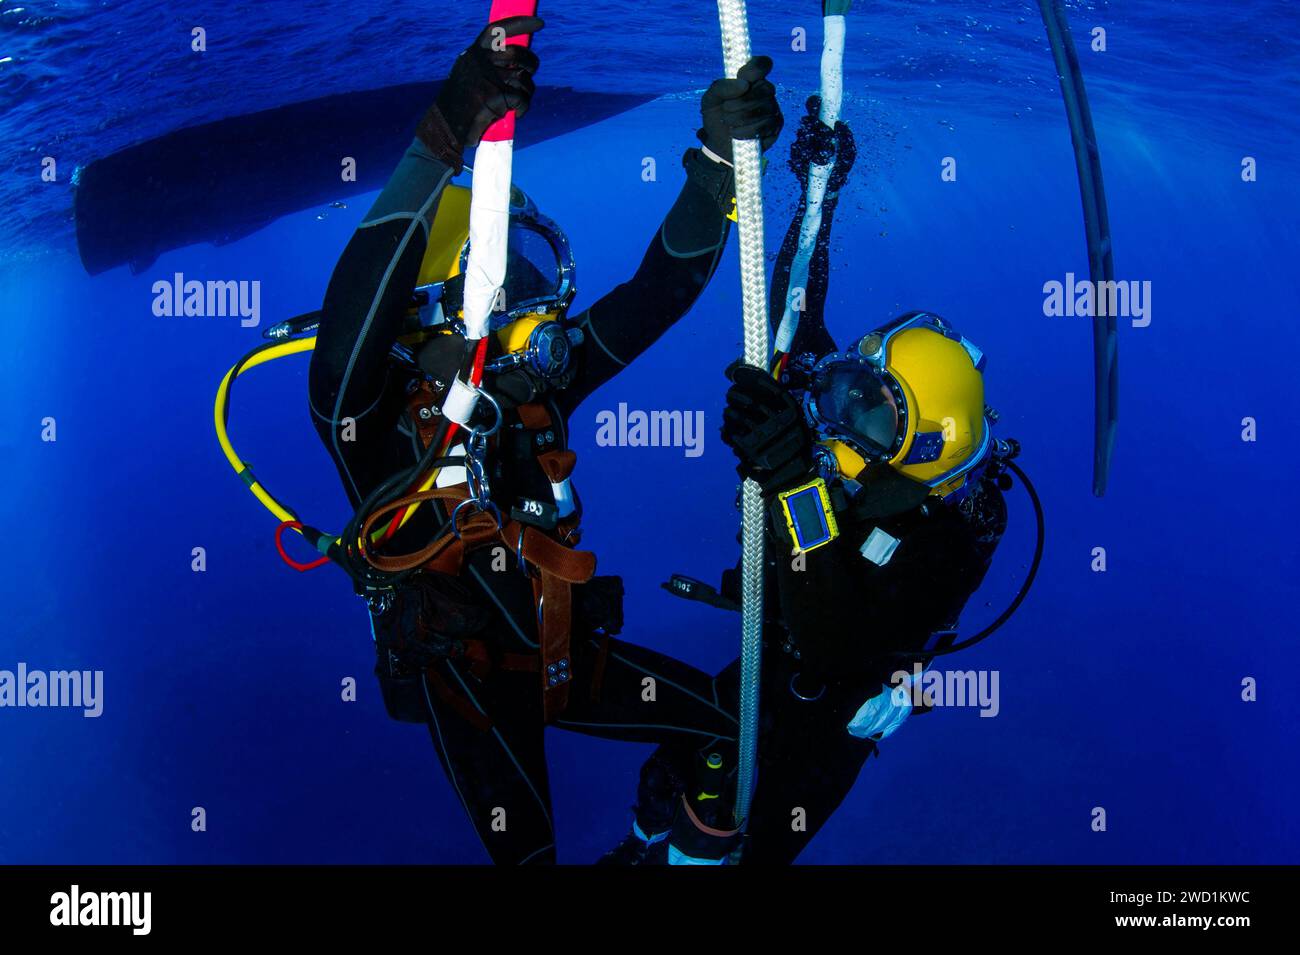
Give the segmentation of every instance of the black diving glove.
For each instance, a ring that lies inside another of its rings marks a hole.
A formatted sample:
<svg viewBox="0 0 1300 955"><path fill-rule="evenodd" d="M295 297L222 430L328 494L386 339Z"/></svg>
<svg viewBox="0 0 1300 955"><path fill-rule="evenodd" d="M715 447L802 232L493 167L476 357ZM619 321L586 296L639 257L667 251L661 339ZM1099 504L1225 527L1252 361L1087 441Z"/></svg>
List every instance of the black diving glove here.
<svg viewBox="0 0 1300 955"><path fill-rule="evenodd" d="M837 192L843 186L856 160L856 144L851 131L845 122L838 121L833 130L818 118L822 99L816 95L809 97L805 105L807 113L801 120L795 141L791 148L789 166L805 189L811 164L825 165L834 160L835 165L827 185L828 191Z"/></svg>
<svg viewBox="0 0 1300 955"><path fill-rule="evenodd" d="M758 56L749 60L734 79L718 79L707 89L701 100L702 127L696 134L707 151L728 164L733 162L732 139L758 139L764 152L775 143L785 122L776 99L775 86L765 78L774 64L768 56Z"/></svg>
<svg viewBox="0 0 1300 955"><path fill-rule="evenodd" d="M532 76L539 67L539 59L533 51L524 46L501 46L501 39L538 32L545 23L535 15L506 18L488 25L472 44L458 56L434 103L417 127L416 136L440 159L459 172L463 166L463 149L478 145L487 128L513 110L520 119L528 110L535 88Z"/></svg>
<svg viewBox="0 0 1300 955"><path fill-rule="evenodd" d="M722 439L738 457L738 475L756 480L767 495L795 486L808 477L812 470L812 434L806 423L801 405L786 388L761 369L737 362L728 367L727 376L733 383L727 394L727 404L723 414Z"/></svg>

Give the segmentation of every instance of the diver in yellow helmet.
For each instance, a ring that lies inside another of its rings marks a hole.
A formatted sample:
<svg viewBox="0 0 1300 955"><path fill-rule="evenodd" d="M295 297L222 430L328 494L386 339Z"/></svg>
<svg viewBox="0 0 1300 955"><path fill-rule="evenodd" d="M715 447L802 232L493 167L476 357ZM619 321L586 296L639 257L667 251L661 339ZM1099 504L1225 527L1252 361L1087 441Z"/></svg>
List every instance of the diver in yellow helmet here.
<svg viewBox="0 0 1300 955"><path fill-rule="evenodd" d="M517 404L566 387L572 376L576 351L584 342L584 331L567 321L568 309L576 293L577 266L565 233L519 186L511 186L506 279L498 294L498 304L489 321L497 343L487 372L497 378L497 389L506 389ZM469 258L469 188L448 184L439 203L416 284L412 328L455 336L462 333L464 271ZM433 375L448 379L455 373L460 351L458 340L428 335L415 352L416 363Z"/></svg>
<svg viewBox="0 0 1300 955"><path fill-rule="evenodd" d="M853 137L844 122L832 129L819 121L813 100L791 152L791 168L803 183L813 162L833 162L802 317L788 353L772 372L733 364L721 435L736 456L738 474L761 484L767 506L767 573L756 789L739 856L742 863L785 864L793 861L848 794L866 760L914 709L903 693L893 693L900 676L987 636L1022 600L1033 573L1008 611L977 635L958 637L958 618L985 576L1008 519L1002 492L1008 486L1018 445L991 434L996 415L985 406L984 354L933 312L909 312L839 348L825 326L830 234L840 193L854 160ZM728 792L700 768L722 761L734 771L734 752L715 742L704 749L663 744L643 767L633 832L604 859L611 864L717 864L736 858L742 842L732 823ZM664 585L671 593L728 610L740 609L739 573L729 569L717 588L680 574ZM801 205L791 223L775 266L771 314L781 317L803 217ZM723 705L738 706L740 669L738 660L718 674L716 686ZM806 824L791 827L793 812Z"/></svg>
<svg viewBox="0 0 1300 955"><path fill-rule="evenodd" d="M503 865L556 861L545 751L546 725L639 743L735 737L735 715L713 702L711 675L615 636L623 629L620 578L595 575L595 555L579 549L581 472L568 445L569 417L578 405L632 362L688 312L716 269L729 237L734 188L730 159L733 138L774 142L782 122L767 58L756 57L734 78L717 80L701 98L701 147L684 150L685 182L663 220L647 223L647 250L627 279L572 315L575 270L563 233L520 192L513 197L506 276L487 341L477 416L453 432L442 405L453 380L481 351L467 347L461 313L461 282L468 252L468 194L450 183L489 124L513 108L525 131L538 55L524 46L495 47L490 27L461 55L393 174L341 254L325 295L308 382L312 420L339 473L355 515L339 535L324 541L328 559L344 569L368 606L380 688L390 717L426 725L454 792L492 860ZM542 21L526 16L495 23L509 35L535 32ZM646 679L659 681L654 701L643 698Z"/></svg>
<svg viewBox="0 0 1300 955"><path fill-rule="evenodd" d="M812 363L810 355L799 358L789 376L789 384L805 389L804 408L807 421L823 440L816 451L823 475L837 473L856 483L868 476L870 466L884 464L932 494L943 498L969 490L992 449L992 430L984 395L984 354L936 314L912 311L861 338L845 352L826 355Z"/></svg>

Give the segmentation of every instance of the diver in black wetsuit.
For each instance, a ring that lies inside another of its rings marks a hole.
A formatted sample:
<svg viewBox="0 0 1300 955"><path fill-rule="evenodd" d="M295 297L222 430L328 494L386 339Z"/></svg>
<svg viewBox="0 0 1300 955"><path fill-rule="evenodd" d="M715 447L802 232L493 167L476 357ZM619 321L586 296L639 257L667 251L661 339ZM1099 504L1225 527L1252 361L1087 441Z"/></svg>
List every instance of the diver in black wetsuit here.
<svg viewBox="0 0 1300 955"><path fill-rule="evenodd" d="M617 739L700 746L724 743L735 737L735 718L717 704L711 677L670 658L611 638L621 627L621 581L578 574L562 654L543 662L551 638L543 623L555 608L541 599L546 544L554 567L572 566L579 504L568 486L567 418L586 397L649 347L688 311L713 274L727 241L734 190L730 161L732 137L774 142L783 124L765 58L755 58L736 79L717 81L703 96L702 148L685 152L686 183L632 278L574 317L566 314L571 288L569 267L534 250L568 248L562 237L519 197L522 210L513 222L504 301L526 303L495 336L483 389L500 409L500 427L486 450L492 505L508 516L509 544L467 552L453 572L434 559L387 592L369 593L381 686L391 717L427 723L442 764L494 863L554 862L555 851L543 737L544 723ZM522 118L532 95L537 56L522 46L492 51L487 29L460 58L389 182L343 252L327 289L310 376L311 414L354 506L419 458L457 364L445 356L464 352L455 323L454 278L442 283L438 335L403 362L394 358L435 234L464 147L476 145L488 126L512 108ZM465 529L445 499L427 502L383 549L405 550ZM520 17L498 23L512 36L540 29L538 18ZM532 329L526 346L508 346L511 328ZM642 700L647 677L657 684L653 705ZM557 684L568 700L553 706Z"/></svg>
<svg viewBox="0 0 1300 955"><path fill-rule="evenodd" d="M958 616L986 573L1006 524L1001 457L1013 455L1014 444L991 440L992 413L983 405L982 354L935 315L910 312L839 353L824 324L829 238L839 192L856 157L852 134L843 122L833 130L818 120L814 96L792 149L790 165L805 192L811 163L835 163L829 179L803 313L780 381L756 368L732 366L722 437L737 455L739 474L759 481L768 504L766 600L756 789L739 859L744 863L787 864L793 861L848 794L864 763L913 709L892 693L896 675L954 646ZM734 783L734 753L725 742L703 748L674 740L661 746L643 767L632 835L602 860L606 864L719 864L733 857L741 842L731 817L727 773ZM739 609L738 570L731 570L719 590L678 575L666 586L671 592L730 610ZM805 207L801 201L777 262L771 302L773 320L781 318ZM738 707L739 660L717 676L723 705Z"/></svg>

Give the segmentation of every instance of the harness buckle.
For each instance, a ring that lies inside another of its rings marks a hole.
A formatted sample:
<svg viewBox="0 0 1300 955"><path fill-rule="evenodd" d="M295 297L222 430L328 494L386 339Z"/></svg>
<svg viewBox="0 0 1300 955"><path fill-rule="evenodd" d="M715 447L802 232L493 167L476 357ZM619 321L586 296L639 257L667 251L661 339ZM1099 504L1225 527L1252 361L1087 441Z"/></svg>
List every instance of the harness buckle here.
<svg viewBox="0 0 1300 955"><path fill-rule="evenodd" d="M471 497L457 504L452 512L450 524L453 535L456 539L461 539L462 535L461 527L458 523L458 516L461 510L468 505L474 507L477 512L489 514L494 520L498 531L502 526L502 518L499 510L492 500L480 501Z"/></svg>

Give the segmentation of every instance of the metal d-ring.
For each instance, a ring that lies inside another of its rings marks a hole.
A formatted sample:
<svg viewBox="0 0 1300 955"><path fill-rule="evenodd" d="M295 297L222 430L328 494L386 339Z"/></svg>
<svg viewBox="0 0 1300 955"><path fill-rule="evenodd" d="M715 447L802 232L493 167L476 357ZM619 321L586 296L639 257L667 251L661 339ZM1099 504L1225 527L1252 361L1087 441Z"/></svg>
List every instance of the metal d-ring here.
<svg viewBox="0 0 1300 955"><path fill-rule="evenodd" d="M516 553L517 557L517 566L521 574L527 578L531 578L524 557L524 538L527 528L525 525L521 525L517 543Z"/></svg>
<svg viewBox="0 0 1300 955"><path fill-rule="evenodd" d="M478 396L487 401L494 411L495 419L491 427L485 430L478 427L470 428L470 441L484 441L497 433L503 425L503 413L499 402L488 392L480 387L476 389Z"/></svg>
<svg viewBox="0 0 1300 955"><path fill-rule="evenodd" d="M482 513L490 513L496 523L498 530L502 525L502 520L500 512L496 505L492 501L481 502L473 498L467 498L456 505L452 512L450 522L453 535L456 539L460 539L462 535L457 519L461 509L467 505L472 505Z"/></svg>
<svg viewBox="0 0 1300 955"><path fill-rule="evenodd" d="M813 702L818 700L826 693L826 686L821 686L816 695L812 696L803 695L796 687L796 682L802 673L795 673L790 680L790 692L797 698L806 702Z"/></svg>

